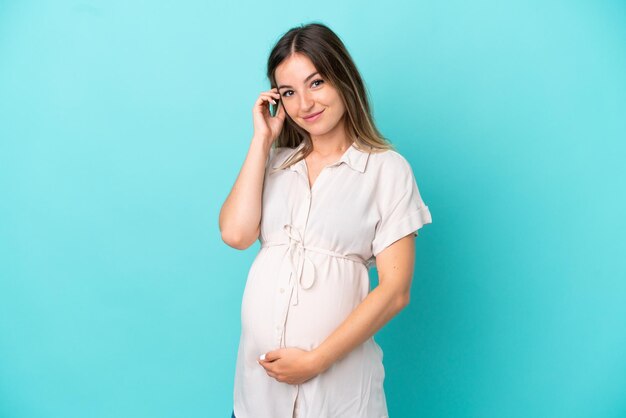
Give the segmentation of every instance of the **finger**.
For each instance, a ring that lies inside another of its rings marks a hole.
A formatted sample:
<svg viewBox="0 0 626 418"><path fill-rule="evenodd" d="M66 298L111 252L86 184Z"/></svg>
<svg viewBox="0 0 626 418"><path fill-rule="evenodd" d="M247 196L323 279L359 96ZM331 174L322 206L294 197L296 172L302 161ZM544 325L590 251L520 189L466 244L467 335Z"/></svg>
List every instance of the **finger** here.
<svg viewBox="0 0 626 418"><path fill-rule="evenodd" d="M273 98L278 99L281 97L279 93L275 92L267 92L269 93L265 93L262 95L266 95Z"/></svg>
<svg viewBox="0 0 626 418"><path fill-rule="evenodd" d="M279 94L263 93L258 97L260 97L267 98L269 102L273 103L275 106L280 100L280 96Z"/></svg>
<svg viewBox="0 0 626 418"><path fill-rule="evenodd" d="M257 362L265 367L270 365L277 360L277 358L271 359L269 359L267 354L265 354L257 358Z"/></svg>
<svg viewBox="0 0 626 418"><path fill-rule="evenodd" d="M269 98L264 96L260 96L255 103L254 107L254 111L267 111L268 107L266 106L266 102L269 106L270 99Z"/></svg>
<svg viewBox="0 0 626 418"><path fill-rule="evenodd" d="M267 93L273 95L273 96L280 95L280 93L277 88L272 88L274 89L271 89L263 93Z"/></svg>
<svg viewBox="0 0 626 418"><path fill-rule="evenodd" d="M272 97L264 95L262 95L257 99L256 104L262 104L265 102L275 101Z"/></svg>
<svg viewBox="0 0 626 418"><path fill-rule="evenodd" d="M272 363L269 363L261 361L259 363L264 369L268 375L274 374L278 373L278 370L276 370Z"/></svg>
<svg viewBox="0 0 626 418"><path fill-rule="evenodd" d="M270 364L261 364L264 368L266 372L266 373L270 374L271 373L275 374L279 372ZM263 363L262 361L261 363Z"/></svg>
<svg viewBox="0 0 626 418"><path fill-rule="evenodd" d="M277 92L270 91L266 92L262 92L260 95L260 97L267 97L273 100L277 100L280 99L280 94Z"/></svg>
<svg viewBox="0 0 626 418"><path fill-rule="evenodd" d="M275 105L277 104L277 101L273 98L272 97L263 95L262 97L264 102L265 101L269 103L271 103Z"/></svg>
<svg viewBox="0 0 626 418"><path fill-rule="evenodd" d="M266 93L262 93L261 92L260 97L267 97L273 100L275 100L279 98L280 96L276 94Z"/></svg>
<svg viewBox="0 0 626 418"><path fill-rule="evenodd" d="M272 362L280 358L282 353L281 352L280 350L275 350L265 353L264 360L267 361Z"/></svg>

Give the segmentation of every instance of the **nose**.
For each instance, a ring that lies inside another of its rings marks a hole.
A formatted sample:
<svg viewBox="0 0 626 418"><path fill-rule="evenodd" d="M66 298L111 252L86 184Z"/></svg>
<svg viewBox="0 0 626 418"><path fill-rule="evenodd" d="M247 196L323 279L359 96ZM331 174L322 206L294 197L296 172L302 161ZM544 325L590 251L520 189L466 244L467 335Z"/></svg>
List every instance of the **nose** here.
<svg viewBox="0 0 626 418"><path fill-rule="evenodd" d="M311 95L308 91L304 91L300 96L300 106L302 113L307 114L307 110L308 111L312 109L314 105L314 101Z"/></svg>

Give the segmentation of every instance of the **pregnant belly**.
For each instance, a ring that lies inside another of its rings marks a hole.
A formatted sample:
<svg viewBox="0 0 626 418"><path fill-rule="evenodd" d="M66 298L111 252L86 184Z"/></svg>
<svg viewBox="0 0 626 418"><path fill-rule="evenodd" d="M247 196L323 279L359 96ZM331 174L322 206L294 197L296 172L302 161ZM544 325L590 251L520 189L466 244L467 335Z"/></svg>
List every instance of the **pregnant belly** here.
<svg viewBox="0 0 626 418"><path fill-rule="evenodd" d="M369 278L366 270L354 265L350 265L351 261L343 260L326 266L316 263L317 273L315 283L308 289L298 288L298 303L293 306L293 295L290 300L291 287L288 283L292 271L288 261L279 251L268 251L256 259L251 267L243 297L241 314L242 322L242 331L249 343L257 346L259 350L274 349L279 346L276 340L277 327L284 326L285 346L311 350L321 344L349 315L369 292Z"/></svg>
<svg viewBox="0 0 626 418"><path fill-rule="evenodd" d="M357 276L327 277L319 278L313 287L307 290L299 289L299 301L297 305L289 307L286 324L286 346L294 346L309 350L316 348L331 334L338 328L366 296L369 288L369 280L366 273L364 277Z"/></svg>

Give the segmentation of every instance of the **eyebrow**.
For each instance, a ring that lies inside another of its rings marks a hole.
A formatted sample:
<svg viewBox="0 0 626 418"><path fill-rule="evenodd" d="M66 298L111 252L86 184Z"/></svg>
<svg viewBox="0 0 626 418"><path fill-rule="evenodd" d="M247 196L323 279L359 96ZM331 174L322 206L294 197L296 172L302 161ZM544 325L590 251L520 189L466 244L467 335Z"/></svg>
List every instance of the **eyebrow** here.
<svg viewBox="0 0 626 418"><path fill-rule="evenodd" d="M305 83L315 75L320 73L318 72L314 72L305 78L303 84ZM293 88L292 86L288 85L280 85L282 86L278 86L279 91L282 88Z"/></svg>

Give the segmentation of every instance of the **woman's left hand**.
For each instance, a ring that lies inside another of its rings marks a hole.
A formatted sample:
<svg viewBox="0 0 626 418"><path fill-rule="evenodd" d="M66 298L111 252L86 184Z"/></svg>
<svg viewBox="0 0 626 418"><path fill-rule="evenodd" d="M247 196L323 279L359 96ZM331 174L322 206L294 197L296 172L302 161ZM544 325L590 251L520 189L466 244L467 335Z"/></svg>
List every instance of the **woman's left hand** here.
<svg viewBox="0 0 626 418"><path fill-rule="evenodd" d="M290 384L300 384L318 375L321 371L319 366L319 362L314 352L292 347L282 348L265 353L265 360L258 359L259 364L264 367L268 375L274 378L278 381Z"/></svg>

